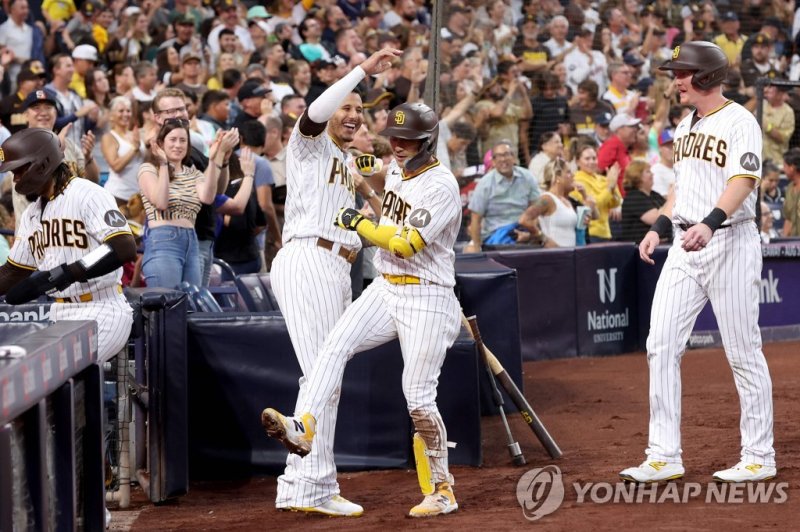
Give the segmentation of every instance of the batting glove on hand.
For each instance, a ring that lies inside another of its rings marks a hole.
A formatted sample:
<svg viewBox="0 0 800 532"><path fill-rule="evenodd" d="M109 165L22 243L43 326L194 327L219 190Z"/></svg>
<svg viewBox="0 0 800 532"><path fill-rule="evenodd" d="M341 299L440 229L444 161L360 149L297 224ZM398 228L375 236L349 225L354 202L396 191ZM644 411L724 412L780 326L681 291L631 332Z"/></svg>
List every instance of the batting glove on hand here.
<svg viewBox="0 0 800 532"><path fill-rule="evenodd" d="M346 230L356 231L358 224L366 218L358 211L352 208L345 208L340 210L334 223L336 226Z"/></svg>
<svg viewBox="0 0 800 532"><path fill-rule="evenodd" d="M12 305L19 305L36 299L40 296L46 294L57 287L52 281L50 271L36 271L28 277L11 288L6 295L6 302Z"/></svg>
<svg viewBox="0 0 800 532"><path fill-rule="evenodd" d="M383 162L381 159L377 158L374 155L366 154L355 157L354 165L358 173L364 177L371 177L382 170Z"/></svg>

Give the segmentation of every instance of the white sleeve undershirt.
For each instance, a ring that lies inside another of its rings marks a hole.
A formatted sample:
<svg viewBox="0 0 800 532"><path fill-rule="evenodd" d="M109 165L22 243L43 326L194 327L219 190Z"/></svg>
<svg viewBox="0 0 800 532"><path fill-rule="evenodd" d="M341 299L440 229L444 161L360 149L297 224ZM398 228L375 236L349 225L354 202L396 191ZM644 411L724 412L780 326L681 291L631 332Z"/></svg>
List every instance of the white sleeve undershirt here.
<svg viewBox="0 0 800 532"><path fill-rule="evenodd" d="M317 99L312 102L308 108L307 113L308 118L312 121L319 124L324 124L331 118L347 95L351 92L366 75L365 71L359 66L357 66L346 75L323 92Z"/></svg>

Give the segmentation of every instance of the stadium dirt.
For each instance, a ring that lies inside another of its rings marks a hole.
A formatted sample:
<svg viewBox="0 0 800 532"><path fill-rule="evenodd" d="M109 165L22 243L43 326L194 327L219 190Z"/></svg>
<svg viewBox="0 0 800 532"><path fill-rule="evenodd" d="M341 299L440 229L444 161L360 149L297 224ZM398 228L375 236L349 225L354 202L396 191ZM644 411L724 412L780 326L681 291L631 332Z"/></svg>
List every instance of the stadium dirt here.
<svg viewBox="0 0 800 532"><path fill-rule="evenodd" d="M638 528L686 530L794 529L800 507L800 343L775 343L765 348L774 384L775 431L779 476L765 487L772 490L766 502L750 501L746 488L727 492L727 503L715 500L723 486L709 483L713 472L737 462L739 449L739 407L731 373L721 349L689 350L683 360L683 447L686 476L671 488L661 485L654 494L642 491L639 502L602 502L609 492L607 487L597 484L593 503L587 490L586 502L579 502L574 484L616 483L618 470L641 462L647 437L648 401L647 363L644 354L525 363L525 394L564 452L561 460L551 460L518 416L512 417L512 427L529 463L518 469L510 464L499 417L483 419L484 467L454 467L456 495L460 506L458 513L430 520L412 520L404 517L409 508L421 500L414 472L398 470L343 474L339 477L343 495L365 506L365 515L357 519L334 519L274 510L275 478L255 478L245 483L192 483L189 495L169 505L154 506L146 502L139 491L130 512L113 512L133 530L279 530L376 529L475 530L518 530L531 525L540 530L573 530ZM564 486L564 502L558 509L534 522L525 518L516 496L517 482L527 470L553 464L560 468ZM674 502L687 494L688 502Z"/></svg>

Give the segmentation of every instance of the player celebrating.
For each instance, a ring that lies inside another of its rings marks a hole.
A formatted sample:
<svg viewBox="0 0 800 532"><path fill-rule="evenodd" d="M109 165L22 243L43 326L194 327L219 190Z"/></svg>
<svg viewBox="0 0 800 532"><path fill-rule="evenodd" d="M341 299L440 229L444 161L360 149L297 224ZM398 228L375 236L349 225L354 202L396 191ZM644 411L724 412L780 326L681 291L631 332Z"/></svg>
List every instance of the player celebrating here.
<svg viewBox="0 0 800 532"><path fill-rule="evenodd" d="M722 96L720 85L726 77L728 60L720 48L708 42L689 42L675 48L671 59L659 68L673 71L682 104L694 106L696 110L681 121L674 133L675 194L639 245L641 260L654 265L651 255L662 237L675 225L674 241L655 290L647 348L650 374L650 419L647 458L641 465L621 471L622 480L652 482L683 477L680 438L681 392L680 361L697 316L708 300L712 304L740 399L741 460L731 468L713 473L714 480L726 482L761 481L776 476L773 436L772 382L764 356L758 322L760 276L762 261L759 233L755 223L756 187L761 175L762 131L750 111Z"/></svg>
<svg viewBox="0 0 800 532"><path fill-rule="evenodd" d="M125 345L130 335L133 311L122 294L121 280L122 264L136 259L136 245L126 219L119 211L112 195L91 181L74 177L65 163L58 136L51 131L39 128L29 128L16 133L4 142L0 151L0 172L13 172L16 191L32 202L22 214L19 228L7 263L0 267L0 294L7 294L7 303L19 304L35 299L46 292L57 298L50 311L50 320L93 320L97 322L99 360L105 361L120 351Z"/></svg>
<svg viewBox="0 0 800 532"><path fill-rule="evenodd" d="M365 76L383 72L391 66L391 59L401 54L400 50L384 49L377 52L329 88L312 103L297 122L286 149L287 189L283 235L284 245L275 258L271 272L272 285L303 374L298 402L302 401L308 389L306 382L324 340L351 300L350 266L355 259L361 244L358 234L342 231L330 224L341 207L355 207L355 185L347 164L346 147L361 126L363 109L361 97L352 91ZM317 415L318 446L305 458L289 454L285 473L278 478L276 508L338 516L359 516L364 509L340 496L333 457L333 445L338 399L329 402ZM364 182L364 196L370 196L371 188Z"/></svg>
<svg viewBox="0 0 800 532"><path fill-rule="evenodd" d="M425 499L411 510L409 516L422 517L451 513L458 508L452 489L453 479L448 470L446 430L435 402L438 379L447 348L453 344L460 328L460 310L453 289L455 283L453 246L461 223L461 205L458 185L452 173L434 158L438 134L437 114L422 103L400 105L391 111L383 135L389 137L395 159L388 168L380 222L376 225L351 208L341 209L335 224L368 240L380 248L375 258L375 266L381 274L345 312L327 338L299 400L298 417L287 418L270 408L261 415L269 434L281 440L292 453L304 454L316 448L315 427L319 416L324 414L341 383L346 362L355 354L399 337L404 359L402 386L416 431L413 442L419 480Z"/></svg>

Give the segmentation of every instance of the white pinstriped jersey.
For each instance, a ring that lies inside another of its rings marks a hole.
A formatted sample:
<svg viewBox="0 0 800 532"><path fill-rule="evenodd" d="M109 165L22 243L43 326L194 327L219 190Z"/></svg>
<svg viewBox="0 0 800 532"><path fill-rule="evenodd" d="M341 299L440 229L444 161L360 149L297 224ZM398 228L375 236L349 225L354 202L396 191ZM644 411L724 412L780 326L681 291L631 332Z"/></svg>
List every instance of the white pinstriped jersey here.
<svg viewBox="0 0 800 532"><path fill-rule="evenodd" d="M101 245L110 238L120 234L132 234L126 219L120 212L112 195L100 186L85 179L73 177L61 193L47 203L42 211L41 200L30 204L22 214L17 237L9 255L9 262L23 268L31 270L50 270L64 263L73 263ZM75 283L54 295L62 298L78 296L88 293L107 295L117 294L117 288L121 281L122 267L110 273L81 283Z"/></svg>
<svg viewBox="0 0 800 532"><path fill-rule="evenodd" d="M701 222L716 205L730 178L738 177L761 179L762 131L753 115L740 105L732 101L728 101L718 109L701 118L692 126L693 113L684 118L676 128L674 144L674 167L676 178L675 192L676 198L672 219L679 224L693 224ZM758 193L757 187L724 224L731 224L755 218L755 209Z"/></svg>
<svg viewBox="0 0 800 532"><path fill-rule="evenodd" d="M461 223L461 199L457 182L452 172L438 161L416 176L405 179L396 161L391 161L387 171L380 223L415 228L426 243L424 249L407 259L398 258L386 250L379 249L373 261L377 269L382 274L415 276L442 286L451 287L455 285L454 268L455 254L453 248Z"/></svg>
<svg viewBox="0 0 800 532"><path fill-rule="evenodd" d="M361 249L360 237L355 232L340 230L333 224L341 208L355 208L355 188L351 174L347 164L348 153L337 145L326 131L315 137L305 136L299 131L299 120L292 133L286 149L286 177L287 195L285 205L285 222L283 232L283 241L287 242L294 238L321 237L352 249Z"/></svg>

